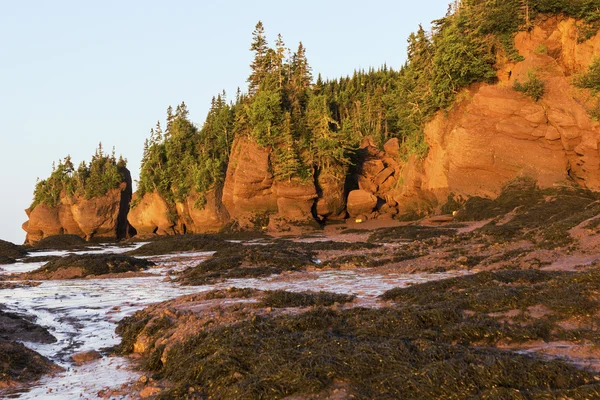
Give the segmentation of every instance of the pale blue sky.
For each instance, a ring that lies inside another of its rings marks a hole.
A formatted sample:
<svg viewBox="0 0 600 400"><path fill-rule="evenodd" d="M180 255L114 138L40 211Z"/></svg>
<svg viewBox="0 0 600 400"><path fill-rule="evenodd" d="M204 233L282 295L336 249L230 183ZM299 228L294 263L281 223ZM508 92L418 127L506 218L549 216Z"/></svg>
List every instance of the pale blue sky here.
<svg viewBox="0 0 600 400"><path fill-rule="evenodd" d="M143 142L158 119L164 119L166 107L186 101L193 121L202 123L213 95L224 89L233 96L238 85L244 89L252 55L248 49L256 21L263 20L270 43L281 32L288 47L295 48L302 40L314 73L332 78L350 74L356 69L387 64L397 68L405 61L406 38L421 23L428 27L430 21L445 15L449 0L398 1L310 0L294 2L272 1L130 1L0 0L0 98L1 134L0 180L3 186L0 201L0 239L21 243L25 238L20 225L27 219L23 210L30 204L36 177L45 178L50 174L52 162L70 154L76 164L90 158L99 142L109 151L115 145L117 152L127 158L134 178L138 175Z"/></svg>

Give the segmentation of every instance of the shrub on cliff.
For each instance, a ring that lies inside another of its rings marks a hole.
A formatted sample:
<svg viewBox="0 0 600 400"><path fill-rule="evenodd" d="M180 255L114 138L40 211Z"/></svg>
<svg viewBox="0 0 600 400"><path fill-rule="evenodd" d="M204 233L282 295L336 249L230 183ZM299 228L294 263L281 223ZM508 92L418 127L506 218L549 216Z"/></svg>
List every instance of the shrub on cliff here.
<svg viewBox="0 0 600 400"><path fill-rule="evenodd" d="M53 207L59 205L63 196L79 196L89 199L106 194L109 190L117 188L125 180L126 162L121 156L117 161L114 151L111 155L104 154L101 143L88 165L83 161L76 170L69 155L59 162L57 166L53 165L52 173L47 179L38 181L34 190L34 198L30 207L32 211L38 204L45 204Z"/></svg>
<svg viewBox="0 0 600 400"><path fill-rule="evenodd" d="M515 90L522 93L531 98L536 102L540 100L543 96L545 91L545 85L543 81L537 77L535 73L530 71L528 74L528 78L525 82L521 83L520 81L516 80L513 86Z"/></svg>
<svg viewBox="0 0 600 400"><path fill-rule="evenodd" d="M597 98L600 91L600 59L596 58L589 67L588 71L578 76L574 80L574 85L580 88L589 89L591 90L593 96ZM596 107L590 110L590 114L598 120L600 117L600 99L598 99L596 103Z"/></svg>

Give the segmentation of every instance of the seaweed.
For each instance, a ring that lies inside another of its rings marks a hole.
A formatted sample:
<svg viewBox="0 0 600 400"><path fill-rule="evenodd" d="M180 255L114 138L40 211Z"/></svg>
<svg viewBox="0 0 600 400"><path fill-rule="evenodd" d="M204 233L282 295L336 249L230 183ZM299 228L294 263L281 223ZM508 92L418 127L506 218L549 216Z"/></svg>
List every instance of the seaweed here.
<svg viewBox="0 0 600 400"><path fill-rule="evenodd" d="M356 296L322 291L320 292L305 292L303 293L291 292L283 290L278 290L276 291L267 291L259 304L263 307L283 308L296 307L323 306L330 306L336 303L345 303L352 302Z"/></svg>
<svg viewBox="0 0 600 400"><path fill-rule="evenodd" d="M202 285L228 279L255 277L263 277L288 271L299 271L310 265L314 264L312 251L295 249L295 244L289 247L279 244L248 246L239 245L217 251L212 257L196 266L185 270L177 280L184 285Z"/></svg>
<svg viewBox="0 0 600 400"><path fill-rule="evenodd" d="M500 195L494 200L478 197L472 197L468 199L457 213L455 219L458 221L479 221L502 216L523 205L532 205L537 204L543 200L543 195L537 187L535 181L527 178L519 178L508 183L504 186Z"/></svg>
<svg viewBox="0 0 600 400"><path fill-rule="evenodd" d="M525 337L538 338L548 334L544 326L526 327L504 325L489 317L464 317L457 310L418 308L351 309L340 311L320 308L297 315L258 316L230 325L209 327L170 348L167 356L156 362L163 349L159 347L147 354L146 366L152 365L155 377L170 379L175 385L158 396L163 399L196 396L218 399L275 399L290 396L307 396L325 391L337 382L344 382L351 397L359 399L388 398L487 398L493 395L521 394L527 398L584 394L594 397L600 395L600 387L593 374L557 360L549 361L489 348L470 345L492 337L496 340L507 337Z"/></svg>
<svg viewBox="0 0 600 400"><path fill-rule="evenodd" d="M445 236L452 236L456 235L456 229L450 228L434 227L430 227L415 225L407 225L398 227L380 229L371 234L368 239L368 242L375 243L395 241L402 241L423 240Z"/></svg>
<svg viewBox="0 0 600 400"><path fill-rule="evenodd" d="M70 250L78 248L83 248L87 246L87 242L81 237L77 235L71 234L60 234L46 237L34 244L34 249L44 249L63 250L65 249Z"/></svg>
<svg viewBox="0 0 600 400"><path fill-rule="evenodd" d="M13 264L17 262L17 260L16 259L1 255L0 256L0 265Z"/></svg>
<svg viewBox="0 0 600 400"><path fill-rule="evenodd" d="M151 261L118 254L84 254L82 255L71 255L53 260L38 269L27 274L35 279L51 279L62 271L75 268L81 271L76 277L80 278L93 275L95 276L113 273L121 273L133 271L142 271L155 264Z"/></svg>
<svg viewBox="0 0 600 400"><path fill-rule="evenodd" d="M580 273L531 270L511 270L492 272L483 272L467 276L426 283L405 288L396 288L383 293L382 299L405 304L435 306L486 313L493 313L514 310L524 310L535 305L544 305L562 318L588 316L600 310L600 303L596 298L596 293L600 288L600 269L595 269Z"/></svg>
<svg viewBox="0 0 600 400"><path fill-rule="evenodd" d="M38 379L43 375L52 371L60 370L58 366L45 357L34 351L27 348L21 343L13 342L0 339L0 360L3 360L0 364L0 387L11 386L14 382L25 383Z"/></svg>
<svg viewBox="0 0 600 400"><path fill-rule="evenodd" d="M18 259L24 257L28 254L26 250L23 247L4 240L0 240L0 255L9 259Z"/></svg>

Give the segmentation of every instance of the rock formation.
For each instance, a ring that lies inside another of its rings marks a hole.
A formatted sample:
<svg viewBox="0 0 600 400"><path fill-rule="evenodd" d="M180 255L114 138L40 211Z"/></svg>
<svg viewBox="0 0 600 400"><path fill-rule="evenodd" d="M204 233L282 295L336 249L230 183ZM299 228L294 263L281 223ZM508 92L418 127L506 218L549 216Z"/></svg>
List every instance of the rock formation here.
<svg viewBox="0 0 600 400"><path fill-rule="evenodd" d="M600 137L600 124L588 115L587 92L572 86L573 74L585 71L594 57L600 55L600 34L581 44L577 44L577 28L574 20L553 18L529 32L520 32L515 39L516 47L525 60L518 63L506 62L498 73L499 83L492 85L476 84L462 94L450 113L441 112L424 128L430 151L423 163L415 162L405 168L409 178L404 180L405 199L396 197L399 203L416 202L443 203L450 193L464 198L472 196L496 197L506 183L520 176L534 178L542 188L575 183L592 190L600 189L600 162L598 148ZM516 80L525 81L532 70L545 82L545 94L538 103L511 88ZM406 185L411 185L413 190L407 190Z"/></svg>
<svg viewBox="0 0 600 400"><path fill-rule="evenodd" d="M131 178L129 171L124 169L124 179L119 187L108 191L105 195L88 199L83 196L68 196L65 192L61 193L60 203L54 207L43 204L39 204L32 209L25 210L29 219L23 225L23 229L27 232L26 239L26 244L33 244L46 237L62 234L75 234L88 240L93 239L118 240L126 237L131 234L129 225L127 221L127 216L132 195Z"/></svg>
<svg viewBox="0 0 600 400"><path fill-rule="evenodd" d="M452 109L440 112L425 127L425 139L430 150L423 161L414 156L404 157L398 139L390 139L380 150L368 136L363 140L358 153L358 164L348 171L346 166L334 166L332 170L316 171L312 181L276 181L271 166L272 148L260 146L245 135L238 135L233 143L224 182L216 184L216 188L202 195L193 191L182 201L170 205L157 191L136 199L127 219L140 235L155 234L161 235L216 232L231 222L243 229L280 229L290 223L304 223L315 218L320 221L350 218L360 219L415 217L434 212L452 195L463 199L474 196L495 198L507 182L519 177L531 177L542 187L574 184L593 190L600 190L600 124L589 116L591 97L589 91L575 88L572 81L575 74L584 72L600 53L600 34L582 43L578 42L576 20L551 16L529 32L520 32L515 39L515 47L525 60L515 63L500 55L498 59L498 82L494 84L474 84L459 94ZM126 223L124 219L131 190L129 181L105 196L88 200L64 197L58 207L42 205L27 211L30 219L24 226L29 244L49 235L68 233L88 238L120 238L126 236ZM526 81L532 71L545 83L545 95L537 102L513 89L514 81Z"/></svg>

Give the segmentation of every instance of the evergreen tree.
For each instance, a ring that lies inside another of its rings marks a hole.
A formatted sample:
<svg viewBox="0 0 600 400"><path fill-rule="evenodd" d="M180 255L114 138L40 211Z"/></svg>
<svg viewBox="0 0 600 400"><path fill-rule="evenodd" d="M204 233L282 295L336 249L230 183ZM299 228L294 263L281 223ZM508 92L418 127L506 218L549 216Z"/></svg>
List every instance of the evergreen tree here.
<svg viewBox="0 0 600 400"><path fill-rule="evenodd" d="M265 36L263 24L260 20L257 24L253 33L253 41L251 45L250 50L254 52L254 59L251 65L251 73L248 79L249 85L249 93L251 96L255 94L260 87L260 85L266 76L268 59L267 60L268 47L268 43Z"/></svg>

